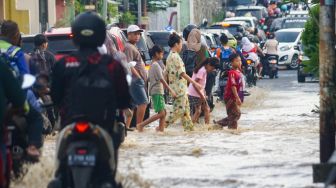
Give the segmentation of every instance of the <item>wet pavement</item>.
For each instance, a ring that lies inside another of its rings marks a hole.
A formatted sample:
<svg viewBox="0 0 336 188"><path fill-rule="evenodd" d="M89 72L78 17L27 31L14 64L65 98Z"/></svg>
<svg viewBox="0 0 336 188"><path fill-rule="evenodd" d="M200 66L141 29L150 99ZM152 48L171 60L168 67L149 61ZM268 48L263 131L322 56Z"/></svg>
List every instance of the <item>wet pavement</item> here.
<svg viewBox="0 0 336 188"><path fill-rule="evenodd" d="M289 187L293 188L306 187L319 187L312 183L312 169L311 164L319 161L319 123L318 114L311 112L319 104L318 83L312 82L301 84L296 83L296 71L280 71L279 79L273 80L265 79L258 82L258 87L251 89L252 96L247 97L242 110L242 117L239 123L239 131L222 130L213 126L197 125L195 132L184 132L180 123L168 128L165 133L155 133L154 128L157 123L150 126L144 133L130 132L120 151L118 179L128 188L140 187L177 188L202 187L206 188L225 187L256 187L260 188L267 187ZM45 145L42 163L30 167L30 171L21 183L13 187L45 187L53 172L54 138L49 138ZM212 115L212 119L219 119L227 115L223 104L218 103Z"/></svg>

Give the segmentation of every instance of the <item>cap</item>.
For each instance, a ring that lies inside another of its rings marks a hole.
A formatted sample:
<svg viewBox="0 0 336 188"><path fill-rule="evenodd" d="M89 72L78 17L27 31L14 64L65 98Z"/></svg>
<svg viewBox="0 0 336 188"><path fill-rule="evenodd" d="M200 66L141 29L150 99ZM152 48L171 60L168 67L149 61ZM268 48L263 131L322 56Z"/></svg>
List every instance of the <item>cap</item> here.
<svg viewBox="0 0 336 188"><path fill-rule="evenodd" d="M127 30L127 33L131 33L139 31L139 32L143 32L143 30L138 27L140 26L134 25L130 25Z"/></svg>

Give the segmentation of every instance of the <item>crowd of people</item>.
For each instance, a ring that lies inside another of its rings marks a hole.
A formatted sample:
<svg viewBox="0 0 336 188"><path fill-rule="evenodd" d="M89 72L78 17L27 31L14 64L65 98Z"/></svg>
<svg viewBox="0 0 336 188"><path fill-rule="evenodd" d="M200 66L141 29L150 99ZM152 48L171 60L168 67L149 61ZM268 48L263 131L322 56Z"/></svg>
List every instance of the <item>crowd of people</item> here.
<svg viewBox="0 0 336 188"><path fill-rule="evenodd" d="M105 23L96 21L101 19L92 13L82 13L72 25L73 41L79 51L66 56L56 63L54 55L48 51L48 38L42 34L38 34L34 38L35 47L30 54L25 54L20 47L22 42L18 25L12 21L5 21L1 22L0 45L0 123L5 124L5 116L9 105L27 118L28 126L26 130L29 142L27 152L31 157L39 158L42 144L44 121L42 114L42 105L37 98L41 96L50 95L55 106L55 111L60 117L60 123L62 128L84 115L87 120L96 123L109 130L116 120L124 122L128 130L132 130L131 125L132 117L136 116L136 129L140 132L144 131L145 126L159 119L158 132L163 132L165 128L180 120L185 131L194 131L194 124L199 123L201 114L203 114L205 124L214 123L230 129L237 129L239 120L241 115L240 108L244 100L245 81L244 70L246 63L246 57L253 58L258 62L258 46L247 38L240 35L235 36L238 42L236 47L228 46L228 36L222 34L220 38L222 45L213 54L201 41L201 32L195 25L189 25L183 30L183 37L176 33L172 33L167 42L171 50L165 63L163 61L164 49L156 44L151 50L152 62L148 73L136 44L140 39L143 30L135 25L129 26L127 30L128 42L125 47L124 54L106 55L106 50L101 50L101 46L107 46ZM223 98L226 105L227 118L210 121L210 114L215 105L212 98L213 88L216 84L217 70L222 68L223 63L229 63L232 68L228 72L228 81L219 93ZM20 89L20 84L25 74L32 74L36 76L36 83L31 87L24 90ZM267 54L276 54L277 46L277 41L272 38L266 44ZM145 111L150 101L156 114L144 121ZM5 139L6 131L5 126L1 126L1 153L5 154ZM172 110L167 110L166 106L167 90L172 99ZM90 24L89 28L83 33L83 28ZM4 154L0 161L6 161ZM87 81L85 75L91 75ZM127 79L130 74L132 79ZM93 78L97 80L89 80Z"/></svg>

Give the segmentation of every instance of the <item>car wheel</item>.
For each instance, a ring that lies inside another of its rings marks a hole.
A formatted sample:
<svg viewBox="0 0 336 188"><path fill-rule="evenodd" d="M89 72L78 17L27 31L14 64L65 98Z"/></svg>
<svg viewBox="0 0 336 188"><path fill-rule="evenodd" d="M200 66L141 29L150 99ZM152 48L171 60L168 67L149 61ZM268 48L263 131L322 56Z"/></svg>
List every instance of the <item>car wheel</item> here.
<svg viewBox="0 0 336 188"><path fill-rule="evenodd" d="M299 61L298 55L294 55L289 66L290 69L297 69L299 65L298 61Z"/></svg>

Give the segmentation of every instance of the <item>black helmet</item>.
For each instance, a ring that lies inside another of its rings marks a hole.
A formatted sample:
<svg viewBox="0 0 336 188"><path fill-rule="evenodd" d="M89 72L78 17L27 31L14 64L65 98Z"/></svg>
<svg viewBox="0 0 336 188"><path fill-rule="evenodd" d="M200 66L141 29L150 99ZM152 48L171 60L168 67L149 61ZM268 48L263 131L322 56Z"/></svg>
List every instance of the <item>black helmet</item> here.
<svg viewBox="0 0 336 188"><path fill-rule="evenodd" d="M192 30L196 28L197 30L198 27L197 26L193 24L190 24L186 26L183 31L183 38L187 41L189 34Z"/></svg>
<svg viewBox="0 0 336 188"><path fill-rule="evenodd" d="M100 46L104 43L106 35L106 27L105 23L96 13L92 12L85 12L77 16L72 24L72 29L73 39L74 43L80 46L91 47L96 47Z"/></svg>
<svg viewBox="0 0 336 188"><path fill-rule="evenodd" d="M237 41L241 41L244 36L243 35L241 32L238 32L238 33L234 35L234 36Z"/></svg>

